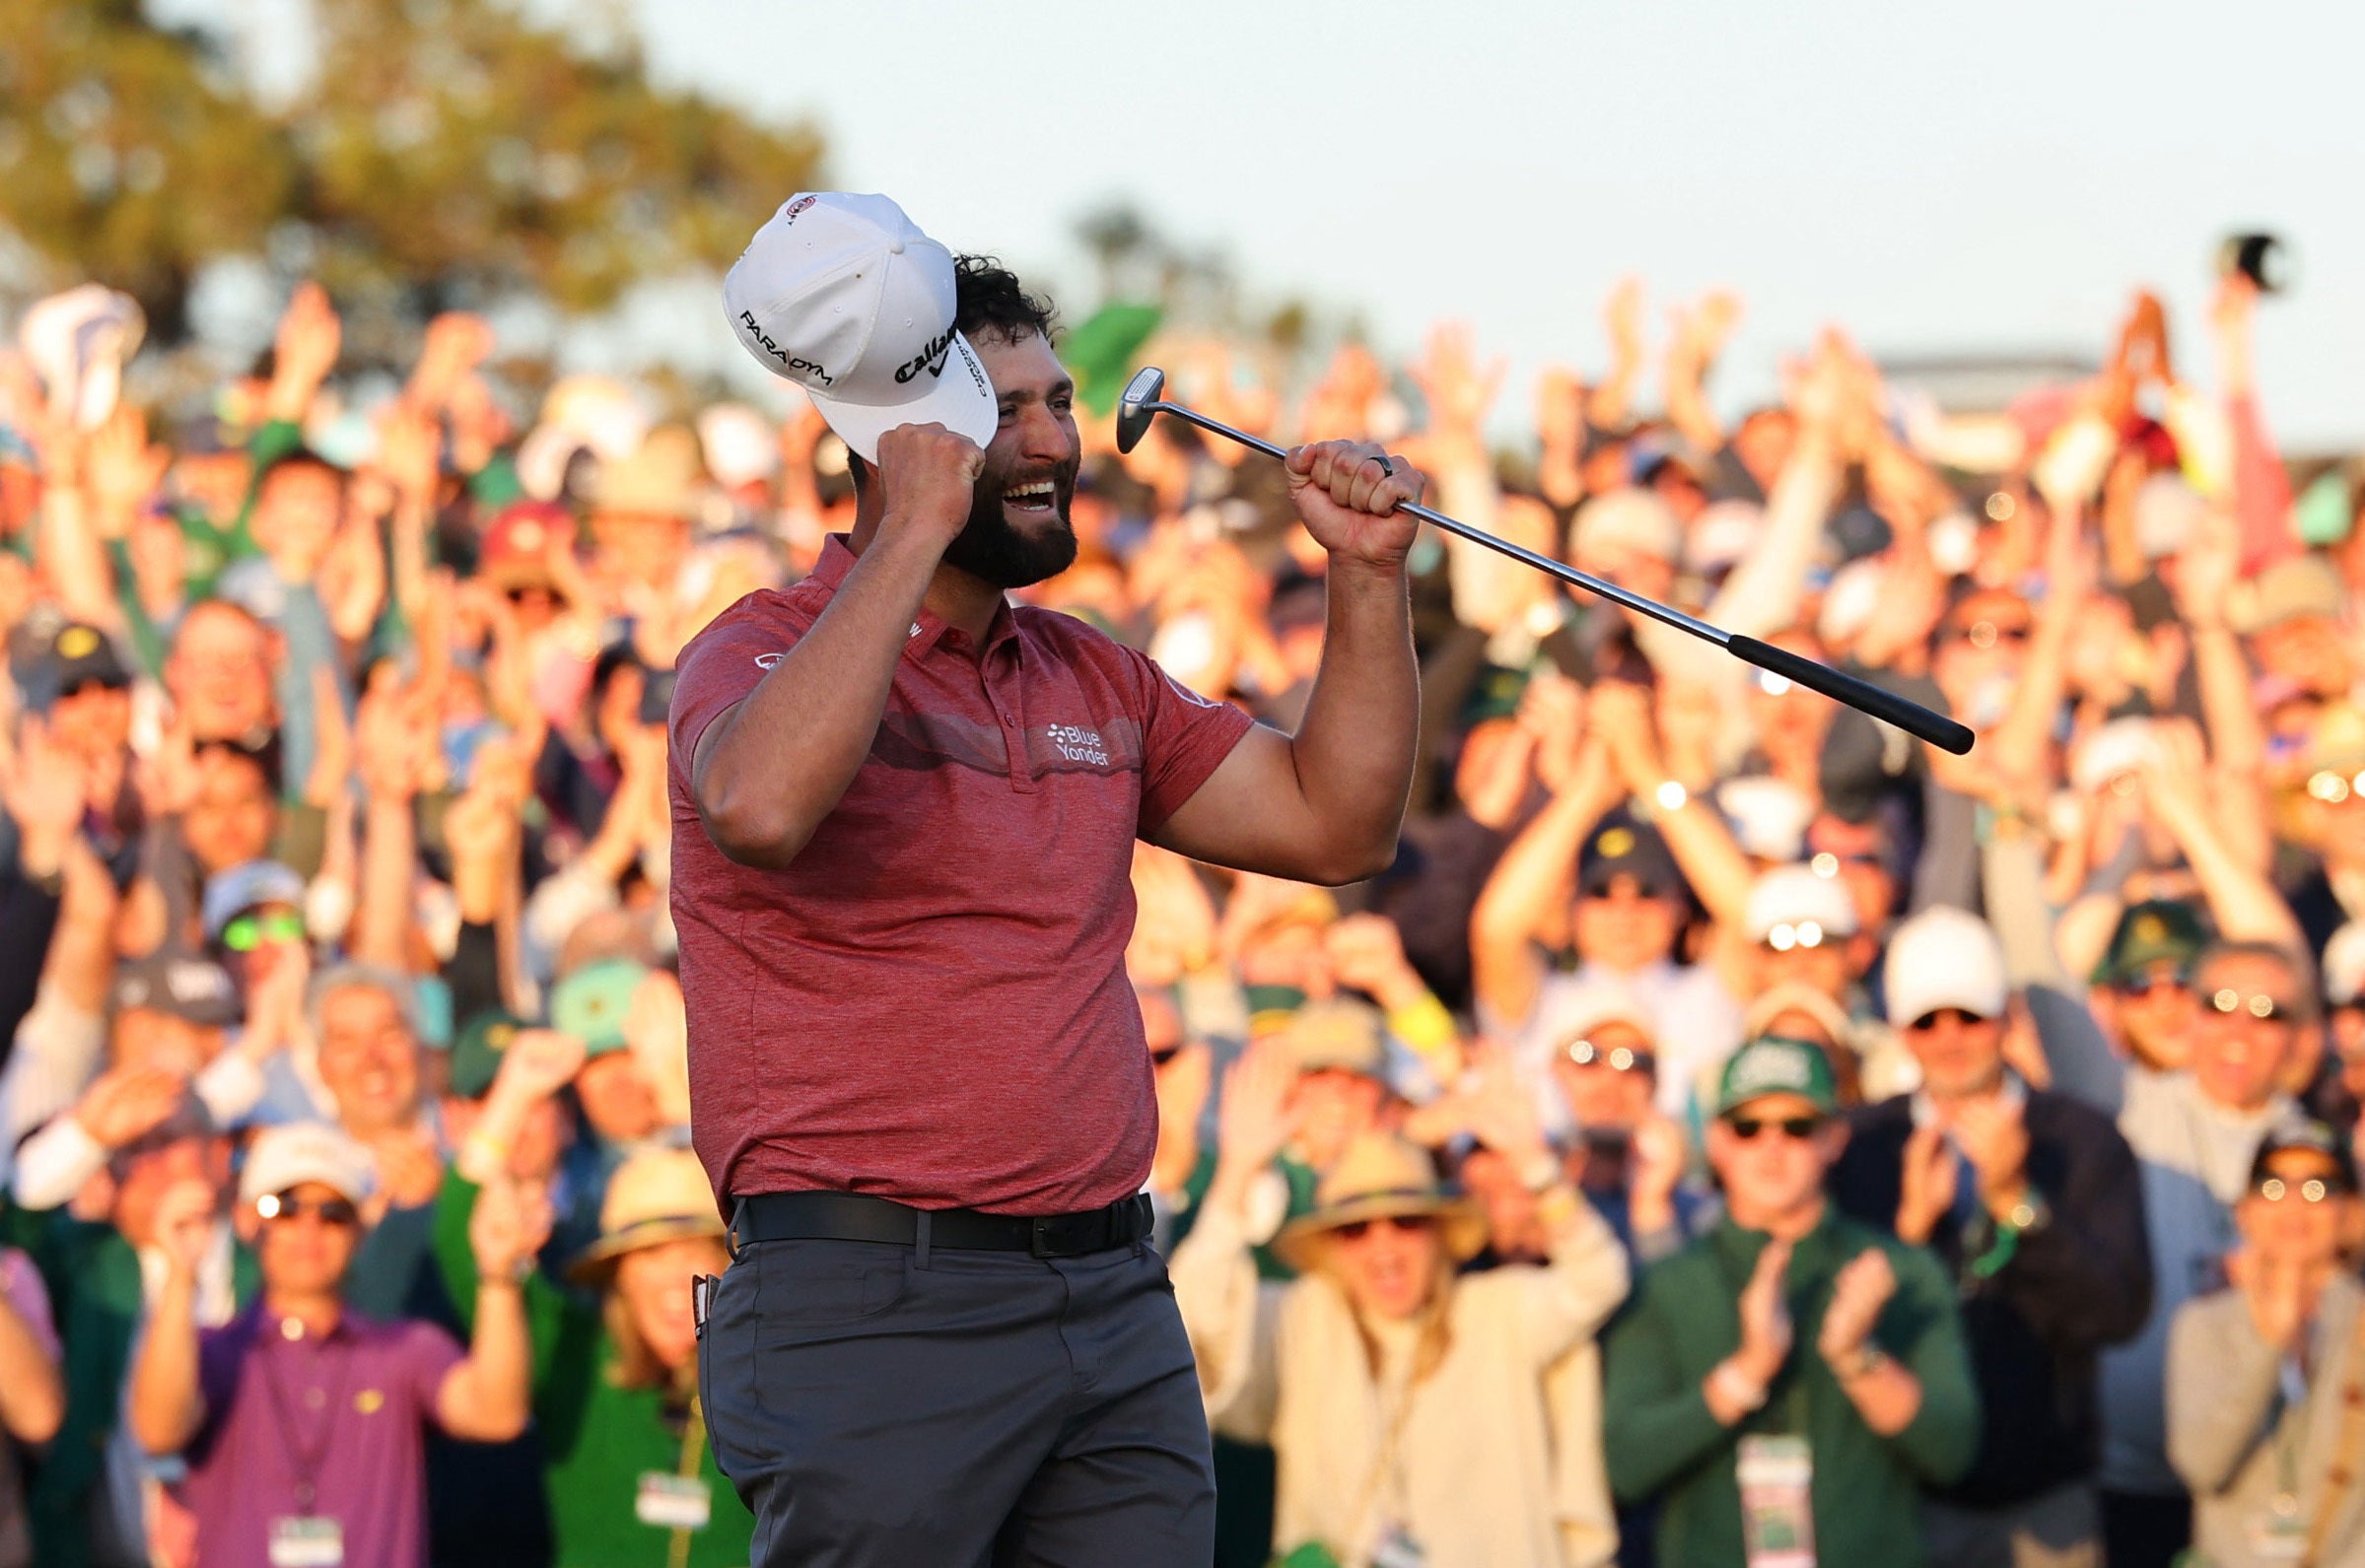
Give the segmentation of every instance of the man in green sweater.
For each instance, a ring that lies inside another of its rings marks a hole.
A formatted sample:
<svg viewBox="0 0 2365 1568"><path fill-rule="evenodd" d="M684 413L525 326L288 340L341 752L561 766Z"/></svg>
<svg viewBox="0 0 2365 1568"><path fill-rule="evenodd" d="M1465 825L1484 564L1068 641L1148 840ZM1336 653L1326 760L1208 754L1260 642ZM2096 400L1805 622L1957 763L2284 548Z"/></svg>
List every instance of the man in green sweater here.
<svg viewBox="0 0 2365 1568"><path fill-rule="evenodd" d="M1824 1176L1846 1142L1830 1066L1822 1052L1802 1042L1767 1036L1742 1047L1726 1063L1705 1143L1728 1208L1714 1230L1646 1273L1636 1299L1608 1340L1606 1446L1611 1482L1622 1501L1662 1497L1657 1557L1662 1564L1808 1568L1814 1563L1919 1563L1919 1489L1956 1478L1973 1457L1980 1425L1977 1398L1951 1286L1930 1255L1842 1217L1825 1199Z"/></svg>

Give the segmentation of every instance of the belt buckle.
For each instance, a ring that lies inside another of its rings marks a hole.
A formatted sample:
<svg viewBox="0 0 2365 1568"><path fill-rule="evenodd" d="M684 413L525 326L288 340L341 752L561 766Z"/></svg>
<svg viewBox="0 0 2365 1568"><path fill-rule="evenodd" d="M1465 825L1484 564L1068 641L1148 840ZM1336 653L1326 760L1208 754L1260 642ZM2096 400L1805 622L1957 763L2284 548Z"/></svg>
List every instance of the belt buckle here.
<svg viewBox="0 0 2365 1568"><path fill-rule="evenodd" d="M1045 1260L1059 1256L1051 1248L1051 1228L1055 1216L1036 1216L1030 1222L1029 1253L1034 1259Z"/></svg>

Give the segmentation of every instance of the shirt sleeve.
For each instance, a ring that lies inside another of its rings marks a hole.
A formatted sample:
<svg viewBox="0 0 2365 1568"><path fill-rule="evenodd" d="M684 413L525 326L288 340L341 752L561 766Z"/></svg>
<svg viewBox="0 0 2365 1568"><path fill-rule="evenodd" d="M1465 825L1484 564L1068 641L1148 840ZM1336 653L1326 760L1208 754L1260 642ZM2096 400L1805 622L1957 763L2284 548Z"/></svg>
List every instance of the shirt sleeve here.
<svg viewBox="0 0 2365 1568"><path fill-rule="evenodd" d="M402 1326L401 1360L415 1408L429 1420L437 1419L438 1398L447 1375L466 1358L458 1342L445 1329L427 1322L413 1321Z"/></svg>
<svg viewBox="0 0 2365 1568"><path fill-rule="evenodd" d="M1142 700L1140 715L1143 734L1142 796L1138 830L1145 834L1153 831L1193 796L1254 724L1251 717L1234 707L1204 698L1182 686L1145 654L1129 648L1125 654L1136 663Z"/></svg>
<svg viewBox="0 0 2365 1568"><path fill-rule="evenodd" d="M668 717L668 733L673 763L684 775L707 726L729 709L746 698L801 634L802 628L792 626L784 616L754 608L764 598L759 594L753 604L746 601L722 615L684 648L677 662L676 682Z"/></svg>

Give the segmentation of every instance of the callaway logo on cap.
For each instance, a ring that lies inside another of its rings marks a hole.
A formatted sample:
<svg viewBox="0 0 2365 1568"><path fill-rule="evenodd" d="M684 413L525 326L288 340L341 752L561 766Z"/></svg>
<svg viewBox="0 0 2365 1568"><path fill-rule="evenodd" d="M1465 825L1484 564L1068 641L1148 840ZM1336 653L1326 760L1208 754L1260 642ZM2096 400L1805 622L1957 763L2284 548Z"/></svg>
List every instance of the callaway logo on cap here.
<svg viewBox="0 0 2365 1568"><path fill-rule="evenodd" d="M884 195L817 192L791 197L756 234L724 282L725 307L736 339L766 369L804 387L832 428L856 454L874 462L878 436L902 424L938 423L985 446L998 427L997 403L987 375L970 345L954 328L956 290L952 257L944 246L925 235Z"/></svg>

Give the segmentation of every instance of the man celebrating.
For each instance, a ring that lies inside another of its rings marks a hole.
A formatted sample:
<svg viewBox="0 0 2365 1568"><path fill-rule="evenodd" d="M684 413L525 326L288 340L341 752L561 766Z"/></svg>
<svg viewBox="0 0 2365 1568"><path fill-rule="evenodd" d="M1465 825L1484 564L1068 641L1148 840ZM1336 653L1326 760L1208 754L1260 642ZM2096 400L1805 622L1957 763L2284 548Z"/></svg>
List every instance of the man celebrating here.
<svg viewBox="0 0 2365 1568"><path fill-rule="evenodd" d="M1080 459L1072 381L1050 346L1050 311L991 261L952 257L882 196L798 195L759 232L726 282L727 311L751 355L804 387L854 454L859 516L801 584L741 600L683 650L671 716L674 906L689 1022L695 1138L738 1248L704 1324L705 1404L720 1463L757 1515L757 1562L1207 1562L1214 1518L1208 1433L1186 1341L1140 1197L1156 1135L1150 1065L1121 955L1133 918L1128 866L1137 836L1200 859L1303 881L1347 882L1388 864L1411 780L1417 696L1405 567L1420 478L1373 446L1336 442L1296 449L1287 467L1296 513L1329 554L1326 659L1297 734L1287 737L1189 694L1148 659L1068 617L1006 604L1005 592L1059 573L1078 548L1066 516Z"/></svg>

